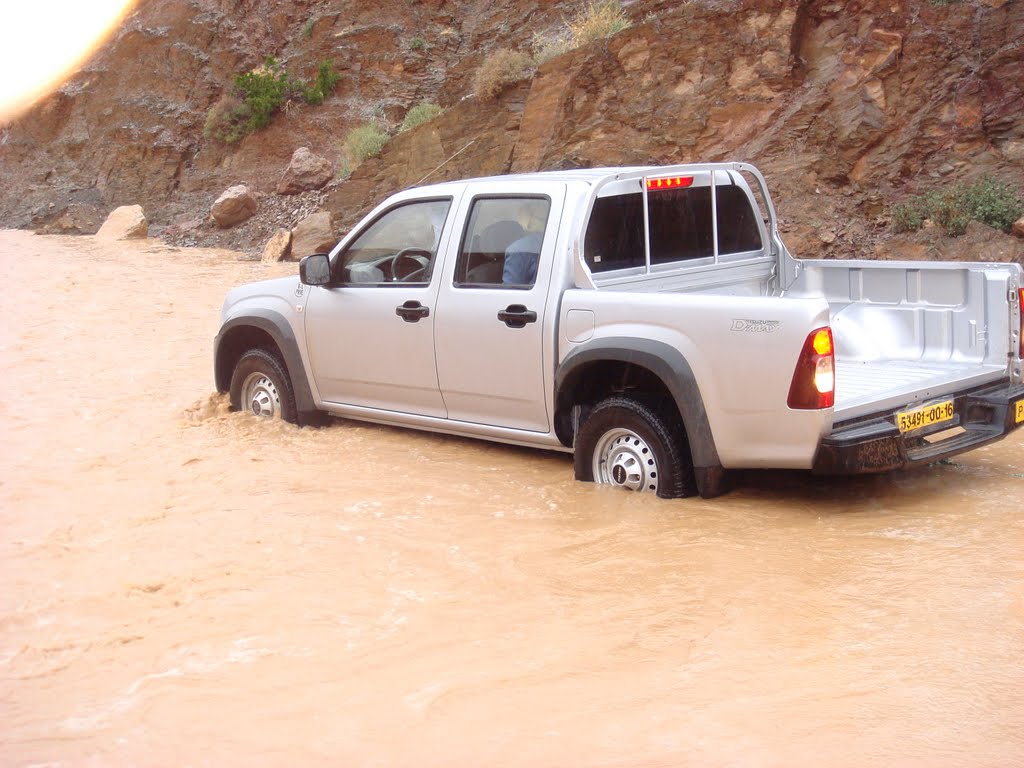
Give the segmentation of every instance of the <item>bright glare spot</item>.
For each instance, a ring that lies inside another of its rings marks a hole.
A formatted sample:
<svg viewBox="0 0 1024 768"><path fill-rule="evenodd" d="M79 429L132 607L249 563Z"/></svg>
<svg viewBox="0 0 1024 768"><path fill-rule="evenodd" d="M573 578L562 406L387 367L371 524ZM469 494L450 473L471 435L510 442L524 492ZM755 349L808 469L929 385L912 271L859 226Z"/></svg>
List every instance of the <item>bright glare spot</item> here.
<svg viewBox="0 0 1024 768"><path fill-rule="evenodd" d="M122 18L134 0L29 0L5 3L0 31L0 121L9 121L38 98L56 87L81 64L102 40L109 29Z"/></svg>

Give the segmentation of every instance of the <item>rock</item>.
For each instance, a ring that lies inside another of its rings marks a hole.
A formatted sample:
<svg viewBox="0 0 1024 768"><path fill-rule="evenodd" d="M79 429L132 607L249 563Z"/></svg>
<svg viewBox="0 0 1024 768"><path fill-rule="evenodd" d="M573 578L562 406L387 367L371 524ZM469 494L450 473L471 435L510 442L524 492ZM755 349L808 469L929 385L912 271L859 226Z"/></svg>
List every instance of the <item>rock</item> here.
<svg viewBox="0 0 1024 768"><path fill-rule="evenodd" d="M994 262L1016 262L1024 265L1024 242L1017 238L979 222L973 221L968 224L965 234L958 238L949 238L950 243L944 257L947 260L960 260Z"/></svg>
<svg viewBox="0 0 1024 768"><path fill-rule="evenodd" d="M255 198L245 185L236 185L224 191L211 207L211 214L217 225L223 228L230 228L248 219L255 214L258 206Z"/></svg>
<svg viewBox="0 0 1024 768"><path fill-rule="evenodd" d="M148 224L144 214L143 209L140 205L120 206L110 213L105 221L96 234L97 238L108 240L118 240L134 238L145 238L148 234Z"/></svg>
<svg viewBox="0 0 1024 768"><path fill-rule="evenodd" d="M820 231L819 232L819 238L821 242L827 245L835 242L837 236L835 232L829 229L825 229Z"/></svg>
<svg viewBox="0 0 1024 768"><path fill-rule="evenodd" d="M262 255L262 261L265 263L273 263L286 260L290 252L292 240L292 231L285 229L278 229L265 246Z"/></svg>
<svg viewBox="0 0 1024 768"><path fill-rule="evenodd" d="M923 261L928 259L929 250L931 246L927 243L919 241L919 238L909 237L905 235L900 235L892 239L875 245L874 250L874 257L880 260L913 261Z"/></svg>
<svg viewBox="0 0 1024 768"><path fill-rule="evenodd" d="M294 257L299 258L315 253L327 252L336 244L337 240L333 233L331 213L324 211L320 211L309 216L299 222L291 232L292 240L292 246L291 250Z"/></svg>
<svg viewBox="0 0 1024 768"><path fill-rule="evenodd" d="M1019 238L1024 238L1024 216L1015 221L1011 229L1012 233Z"/></svg>
<svg viewBox="0 0 1024 768"><path fill-rule="evenodd" d="M289 195L322 188L334 177L334 167L328 160L313 153L306 147L296 149L287 168L277 186L277 193L285 195Z"/></svg>
<svg viewBox="0 0 1024 768"><path fill-rule="evenodd" d="M1001 235L1000 231L982 222L975 220L971 220L967 225L964 235L968 238L981 239L992 239Z"/></svg>

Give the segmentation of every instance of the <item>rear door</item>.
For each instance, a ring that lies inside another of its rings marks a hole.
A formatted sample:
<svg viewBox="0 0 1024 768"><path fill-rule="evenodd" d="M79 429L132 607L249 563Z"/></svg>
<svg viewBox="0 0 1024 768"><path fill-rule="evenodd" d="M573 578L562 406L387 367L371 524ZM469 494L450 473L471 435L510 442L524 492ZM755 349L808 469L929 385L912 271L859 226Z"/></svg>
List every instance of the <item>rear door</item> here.
<svg viewBox="0 0 1024 768"><path fill-rule="evenodd" d="M468 188L455 220L466 223L458 237L454 271L447 270L437 301L437 317L434 328L438 380L449 419L540 432L550 431L544 374L545 355L555 355L543 330L556 243L565 199L565 184L550 182L533 182L517 187L505 182L500 193L485 182Z"/></svg>

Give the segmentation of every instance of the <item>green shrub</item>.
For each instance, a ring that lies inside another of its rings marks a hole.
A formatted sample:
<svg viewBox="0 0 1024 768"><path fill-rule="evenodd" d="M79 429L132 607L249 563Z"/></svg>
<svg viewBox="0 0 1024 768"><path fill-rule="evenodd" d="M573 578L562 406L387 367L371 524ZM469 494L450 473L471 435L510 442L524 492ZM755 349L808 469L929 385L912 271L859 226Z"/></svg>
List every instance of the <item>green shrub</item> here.
<svg viewBox="0 0 1024 768"><path fill-rule="evenodd" d="M485 58L473 78L473 91L479 98L488 99L495 97L498 93L508 85L523 79L531 75L534 69L534 63L532 57L527 53L506 49L500 49Z"/></svg>
<svg viewBox="0 0 1024 768"><path fill-rule="evenodd" d="M966 200L965 189L962 184L957 184L945 191L933 190L924 195L924 205L927 212L927 217L943 228L948 235L955 237L964 234L972 218L971 212Z"/></svg>
<svg viewBox="0 0 1024 768"><path fill-rule="evenodd" d="M971 184L958 183L942 189L935 189L907 201L896 204L890 210L893 232L903 232L919 230L926 219L930 219L940 226L952 237L963 235L971 221L977 221L1008 233L1013 223L1024 213L1024 201L1019 190L1010 184L986 176Z"/></svg>
<svg viewBox="0 0 1024 768"><path fill-rule="evenodd" d="M429 103L422 103L411 108L407 113L399 129L402 132L407 131L431 120L441 114L442 110L437 104Z"/></svg>
<svg viewBox="0 0 1024 768"><path fill-rule="evenodd" d="M897 233L916 231L922 227L928 212L918 199L912 200L894 205L890 211L892 230Z"/></svg>
<svg viewBox="0 0 1024 768"><path fill-rule="evenodd" d="M327 96L333 93L341 76L333 70L333 62L327 60L320 62L313 86L302 86L302 96L306 103L313 105L320 105Z"/></svg>
<svg viewBox="0 0 1024 768"><path fill-rule="evenodd" d="M388 135L378 124L366 124L350 130L346 136L344 146L348 161L347 166L353 169L367 159L379 154L389 139Z"/></svg>
<svg viewBox="0 0 1024 768"><path fill-rule="evenodd" d="M310 18L305 24L303 28L302 33L305 38L311 38L316 24L317 18Z"/></svg>
<svg viewBox="0 0 1024 768"><path fill-rule="evenodd" d="M630 23L625 15L619 0L592 0L579 10L573 20L567 23L574 47L578 47L597 40L608 38L629 27Z"/></svg>
<svg viewBox="0 0 1024 768"><path fill-rule="evenodd" d="M313 105L319 105L333 92L341 76L333 71L333 62L325 61L320 63L317 76L312 84L308 84L289 75L274 58L268 57L261 67L234 77L232 92L217 102L208 114L204 130L204 136L231 143L267 126L276 113L291 101L299 99Z"/></svg>
<svg viewBox="0 0 1024 768"><path fill-rule="evenodd" d="M422 49L426 46L426 41L421 37L413 37L409 42L409 46L410 50L417 51Z"/></svg>
<svg viewBox="0 0 1024 768"><path fill-rule="evenodd" d="M250 113L246 126L247 134L263 128L268 125L273 115L297 89L287 72L279 66L275 59L268 57L262 66L250 72L237 75L234 81L235 91L249 108Z"/></svg>
<svg viewBox="0 0 1024 768"><path fill-rule="evenodd" d="M971 211L972 218L994 228L1009 232L1014 222L1024 214L1024 203L1019 190L1012 185L987 176L985 176L965 190L966 202Z"/></svg>

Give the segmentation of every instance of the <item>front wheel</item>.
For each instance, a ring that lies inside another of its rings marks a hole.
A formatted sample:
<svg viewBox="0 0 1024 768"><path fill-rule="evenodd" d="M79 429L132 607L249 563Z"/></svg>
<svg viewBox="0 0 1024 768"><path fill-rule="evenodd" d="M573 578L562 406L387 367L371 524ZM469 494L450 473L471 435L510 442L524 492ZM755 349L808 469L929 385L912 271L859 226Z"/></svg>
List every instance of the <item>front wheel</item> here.
<svg viewBox="0 0 1024 768"><path fill-rule="evenodd" d="M291 383L284 365L275 355L263 349L252 349L242 355L235 367L230 384L230 401L233 409L246 411L262 418L279 419L297 424L297 415Z"/></svg>
<svg viewBox="0 0 1024 768"><path fill-rule="evenodd" d="M578 480L591 481L637 492L654 493L663 498L677 498L695 495L697 491L685 432L679 418L671 419L646 404L628 397L611 397L596 405L578 430L575 451L575 473Z"/></svg>

